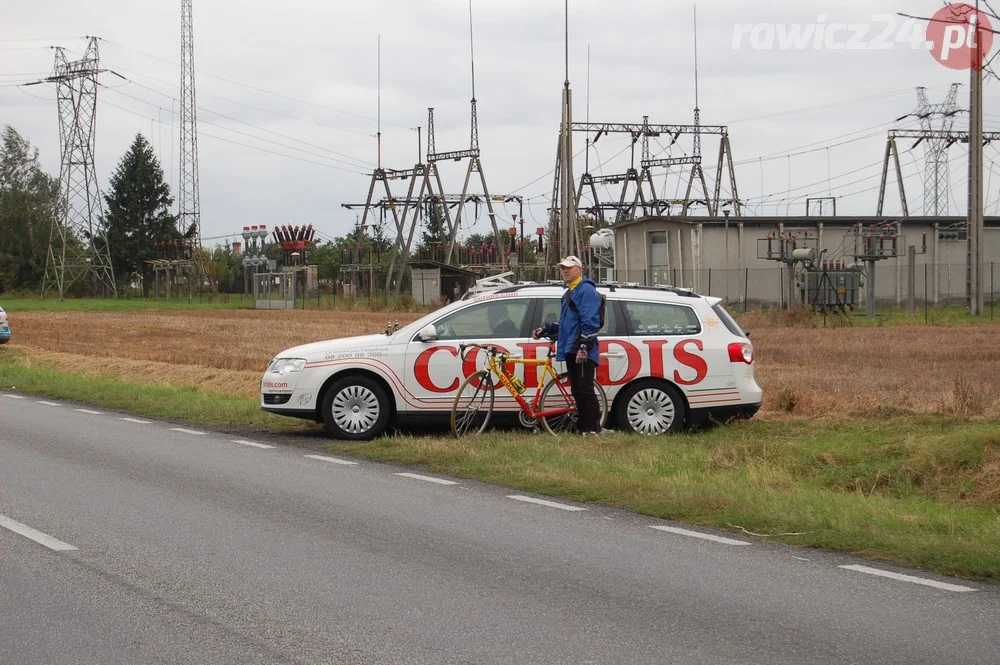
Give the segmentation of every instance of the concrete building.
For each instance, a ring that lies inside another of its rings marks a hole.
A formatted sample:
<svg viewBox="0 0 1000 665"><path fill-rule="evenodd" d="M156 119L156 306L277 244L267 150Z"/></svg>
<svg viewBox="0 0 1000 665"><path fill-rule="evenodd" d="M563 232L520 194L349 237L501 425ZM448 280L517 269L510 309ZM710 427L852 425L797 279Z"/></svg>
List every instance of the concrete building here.
<svg viewBox="0 0 1000 665"><path fill-rule="evenodd" d="M731 302L755 304L784 304L789 296L788 263L781 260L780 238L794 238L797 248L813 247L818 260L832 262L831 267L849 269L855 265L863 272L862 281L870 280L865 263L854 258L865 251L865 234L875 225L881 225L880 237L871 239L885 255L890 255L893 241L898 255L875 262L875 293L877 304L905 306L912 279L915 298L932 305L965 303L966 287L966 238L963 217L919 217L899 218L806 216L737 218L709 217L646 217L615 225L615 281L649 285L664 284L686 287L700 293L722 297ZM994 277L993 261L1000 263L1000 216L985 219L983 246L985 260L984 281L987 302L993 291L1000 292L1000 277ZM906 252L911 245L916 250L912 275ZM862 302L868 287L862 288Z"/></svg>

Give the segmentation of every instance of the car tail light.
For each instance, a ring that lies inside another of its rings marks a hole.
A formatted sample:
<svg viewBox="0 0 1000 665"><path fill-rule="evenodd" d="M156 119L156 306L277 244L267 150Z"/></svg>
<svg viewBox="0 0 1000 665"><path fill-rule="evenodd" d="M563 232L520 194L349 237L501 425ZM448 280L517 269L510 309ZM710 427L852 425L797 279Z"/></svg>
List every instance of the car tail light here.
<svg viewBox="0 0 1000 665"><path fill-rule="evenodd" d="M736 342L728 345L729 358L731 362L742 362L748 364L752 364L754 360L753 348L750 343L742 342Z"/></svg>

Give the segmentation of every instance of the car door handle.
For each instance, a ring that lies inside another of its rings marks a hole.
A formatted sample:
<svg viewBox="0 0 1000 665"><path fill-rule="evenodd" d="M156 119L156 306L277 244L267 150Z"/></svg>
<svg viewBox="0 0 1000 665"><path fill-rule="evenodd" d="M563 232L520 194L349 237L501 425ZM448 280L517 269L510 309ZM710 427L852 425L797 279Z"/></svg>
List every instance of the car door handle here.
<svg viewBox="0 0 1000 665"><path fill-rule="evenodd" d="M627 354L618 352L620 353L601 353L600 356L606 358L625 358Z"/></svg>

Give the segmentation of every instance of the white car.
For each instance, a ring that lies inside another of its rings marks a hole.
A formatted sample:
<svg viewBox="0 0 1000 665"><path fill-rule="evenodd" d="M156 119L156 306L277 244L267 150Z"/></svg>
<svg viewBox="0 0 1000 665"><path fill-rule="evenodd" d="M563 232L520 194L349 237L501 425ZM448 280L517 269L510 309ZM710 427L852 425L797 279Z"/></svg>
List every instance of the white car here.
<svg viewBox="0 0 1000 665"><path fill-rule="evenodd" d="M12 337L6 312L0 306L0 344L4 344L10 341Z"/></svg>
<svg viewBox="0 0 1000 665"><path fill-rule="evenodd" d="M530 339L531 331L545 323L558 320L563 285L535 284L502 287L463 298L394 331L318 342L288 349L275 356L261 380L261 408L269 412L321 422L338 439L367 440L381 435L388 427L448 421L455 394L463 379L483 367L484 358L478 351L461 360L458 346L465 342L488 342L529 358L545 358L549 342ZM608 398L607 428L652 434L674 432L691 425L753 416L760 408L763 392L754 379L755 357L748 337L717 299L674 288L600 284L597 290L607 296L606 323L599 336L602 357L596 376ZM519 413L518 403L503 390L496 396L495 413ZM538 384L538 372L518 363L516 373L532 395ZM557 371L564 371L564 363L557 363Z"/></svg>

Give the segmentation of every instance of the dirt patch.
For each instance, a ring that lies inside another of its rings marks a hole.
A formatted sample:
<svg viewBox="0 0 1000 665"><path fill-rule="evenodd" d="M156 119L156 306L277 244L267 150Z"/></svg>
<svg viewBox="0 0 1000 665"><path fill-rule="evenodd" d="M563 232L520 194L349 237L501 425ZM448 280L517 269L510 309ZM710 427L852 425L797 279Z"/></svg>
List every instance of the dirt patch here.
<svg viewBox="0 0 1000 665"><path fill-rule="evenodd" d="M291 346L335 338L383 332L388 318L385 314L346 312L227 310L160 311L144 310L129 312L26 312L17 314L17 345L27 349L37 349L93 357L143 361L253 372L259 376L276 353ZM393 314L392 319L403 325L419 318L418 314Z"/></svg>
<svg viewBox="0 0 1000 665"><path fill-rule="evenodd" d="M815 418L886 417L917 413L950 413L972 418L1000 418L1000 344L1000 325L896 326L873 328L817 328L783 325L756 319L749 325L758 362L757 377L766 394L760 418ZM284 348L320 340L382 332L388 317L383 313L328 311L273 312L244 310L146 311L128 312L19 313L16 320L16 344L36 358L60 369L139 382L198 386L232 394L256 396L260 377L270 359ZM418 318L420 314L392 314L402 325Z"/></svg>

